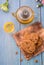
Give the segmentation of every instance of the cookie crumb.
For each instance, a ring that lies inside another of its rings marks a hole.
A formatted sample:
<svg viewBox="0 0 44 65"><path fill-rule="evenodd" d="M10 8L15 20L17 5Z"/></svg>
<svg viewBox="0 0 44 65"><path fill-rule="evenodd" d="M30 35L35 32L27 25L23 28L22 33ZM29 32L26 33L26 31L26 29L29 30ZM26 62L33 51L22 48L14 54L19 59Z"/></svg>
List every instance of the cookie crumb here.
<svg viewBox="0 0 44 65"><path fill-rule="evenodd" d="M35 63L38 63L38 60L34 60Z"/></svg>
<svg viewBox="0 0 44 65"><path fill-rule="evenodd" d="M16 52L16 56L18 54L17 50Z"/></svg>
<svg viewBox="0 0 44 65"><path fill-rule="evenodd" d="M21 62L24 60L21 58L20 61Z"/></svg>

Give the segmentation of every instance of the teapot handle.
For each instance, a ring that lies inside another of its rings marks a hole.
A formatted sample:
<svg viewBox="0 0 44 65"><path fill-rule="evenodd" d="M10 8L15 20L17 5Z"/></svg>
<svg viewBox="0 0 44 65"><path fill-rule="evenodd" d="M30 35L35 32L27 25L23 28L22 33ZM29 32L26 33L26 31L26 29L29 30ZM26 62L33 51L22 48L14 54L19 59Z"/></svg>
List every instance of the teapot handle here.
<svg viewBox="0 0 44 65"><path fill-rule="evenodd" d="M12 16L16 17L16 12L11 14L13 15Z"/></svg>

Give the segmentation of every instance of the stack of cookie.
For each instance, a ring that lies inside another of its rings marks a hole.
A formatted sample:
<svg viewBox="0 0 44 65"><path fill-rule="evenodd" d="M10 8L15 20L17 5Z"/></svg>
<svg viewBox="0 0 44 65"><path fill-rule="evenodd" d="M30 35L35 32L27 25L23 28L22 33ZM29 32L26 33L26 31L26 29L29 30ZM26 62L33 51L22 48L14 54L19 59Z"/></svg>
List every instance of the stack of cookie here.
<svg viewBox="0 0 44 65"><path fill-rule="evenodd" d="M41 34L44 32L44 28L43 30L42 26L40 22L36 22L34 23L30 26L20 31L15 34L13 34L13 38L16 40L17 44L23 53L26 59L28 60L32 58L34 56L35 56L44 51L44 43L43 45L44 39L43 41L44 36L43 38L44 34Z"/></svg>

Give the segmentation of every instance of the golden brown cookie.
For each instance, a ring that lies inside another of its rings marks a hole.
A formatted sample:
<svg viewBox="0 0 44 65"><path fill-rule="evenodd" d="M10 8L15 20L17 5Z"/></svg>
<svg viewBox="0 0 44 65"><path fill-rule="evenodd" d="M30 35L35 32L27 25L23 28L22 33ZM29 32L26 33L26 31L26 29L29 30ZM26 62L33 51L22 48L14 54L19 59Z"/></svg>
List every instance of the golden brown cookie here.
<svg viewBox="0 0 44 65"><path fill-rule="evenodd" d="M34 43L30 40L24 40L23 42L22 40L21 46L25 51L29 53L33 53L35 51L36 47Z"/></svg>
<svg viewBox="0 0 44 65"><path fill-rule="evenodd" d="M37 33L38 31L39 35L42 35L40 34L40 30L42 29L42 26L40 22L36 22L28 27L16 33L17 33L12 35L13 37L16 40L17 44L27 60L31 59L33 57L39 54L44 51L43 43L42 45L40 44L40 45L38 45L39 47L36 49L35 52L33 50L32 53L28 53L30 51L30 48L31 50L35 49L35 48L32 47L36 47L36 44L38 44L38 43L36 43L36 42L38 42L38 35L35 35L35 34L29 34L29 33ZM32 43L31 47L28 49L28 45L30 45L29 42ZM28 42L28 45L26 44L26 40L30 40L30 41L27 41ZM36 44L34 45L33 42L35 42ZM32 35L33 36L33 38L30 35ZM23 42L25 40L25 43ZM31 41L30 39L32 39ZM35 41L37 39L37 41ZM24 35L24 34L26 34ZM25 36L27 36L25 37ZM42 36L41 37L42 38ZM22 45L22 44L24 44ZM34 35L34 36L33 36ZM33 41L34 40L34 41ZM41 45L41 46L40 46ZM26 49L26 50L25 50ZM33 52L34 52L34 53Z"/></svg>

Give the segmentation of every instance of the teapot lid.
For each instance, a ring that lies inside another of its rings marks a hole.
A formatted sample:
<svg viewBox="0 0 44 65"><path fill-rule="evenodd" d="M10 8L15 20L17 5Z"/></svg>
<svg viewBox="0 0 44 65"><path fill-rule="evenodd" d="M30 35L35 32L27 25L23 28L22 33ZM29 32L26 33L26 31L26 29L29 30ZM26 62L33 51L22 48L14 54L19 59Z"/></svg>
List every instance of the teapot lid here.
<svg viewBox="0 0 44 65"><path fill-rule="evenodd" d="M32 12L30 8L25 6L26 7L21 7L17 12L17 17L18 17L23 20L27 20L32 16Z"/></svg>

